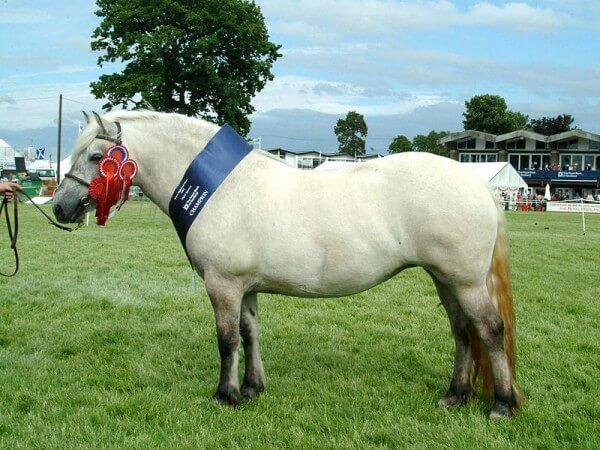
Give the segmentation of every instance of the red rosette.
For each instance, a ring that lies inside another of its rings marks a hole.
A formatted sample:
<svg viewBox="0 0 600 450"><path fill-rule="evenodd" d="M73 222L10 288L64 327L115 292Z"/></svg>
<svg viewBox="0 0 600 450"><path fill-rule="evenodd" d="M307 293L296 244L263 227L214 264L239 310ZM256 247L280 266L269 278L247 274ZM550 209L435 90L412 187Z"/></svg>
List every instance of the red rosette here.
<svg viewBox="0 0 600 450"><path fill-rule="evenodd" d="M126 180L131 180L136 175L137 171L137 164L132 160L125 160L122 164L119 170L119 175L121 179Z"/></svg>
<svg viewBox="0 0 600 450"><path fill-rule="evenodd" d="M128 159L129 155L128 151L125 146L120 145L116 145L109 148L106 153L106 156L115 159L119 162L122 163Z"/></svg>
<svg viewBox="0 0 600 450"><path fill-rule="evenodd" d="M99 165L99 171L101 175L105 177L112 176L112 177L116 176L119 170L120 165L119 161L111 157L105 156L101 161Z"/></svg>
<svg viewBox="0 0 600 450"><path fill-rule="evenodd" d="M89 197L96 201L100 199L104 193L106 188L105 180L99 177L92 180L89 185L88 189L88 193Z"/></svg>

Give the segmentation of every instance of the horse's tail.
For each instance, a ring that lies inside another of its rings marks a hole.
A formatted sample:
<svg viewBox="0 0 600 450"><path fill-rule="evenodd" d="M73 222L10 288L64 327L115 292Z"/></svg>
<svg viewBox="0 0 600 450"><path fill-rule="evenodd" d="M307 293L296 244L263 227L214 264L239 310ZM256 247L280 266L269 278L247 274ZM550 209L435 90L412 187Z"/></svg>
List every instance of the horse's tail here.
<svg viewBox="0 0 600 450"><path fill-rule="evenodd" d="M513 296L510 282L508 241L506 220L503 211L498 207L498 229L489 272L487 278L487 286L489 294L504 324L504 350L507 357L513 385L513 389L518 403L521 396L515 384L516 345L515 341L516 335L516 325L513 304ZM490 398L494 398L494 379L489 354L472 325L470 329L471 343L471 349L475 365L474 377L481 373L484 394Z"/></svg>

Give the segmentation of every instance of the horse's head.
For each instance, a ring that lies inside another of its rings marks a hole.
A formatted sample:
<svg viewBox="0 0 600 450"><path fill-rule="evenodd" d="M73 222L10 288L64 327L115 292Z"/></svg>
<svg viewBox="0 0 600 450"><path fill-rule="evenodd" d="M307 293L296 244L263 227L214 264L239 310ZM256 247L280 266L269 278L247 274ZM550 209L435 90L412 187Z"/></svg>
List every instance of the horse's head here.
<svg viewBox="0 0 600 450"><path fill-rule="evenodd" d="M53 210L58 222L69 223L81 222L85 212L92 210L96 207L96 202L90 199L88 195L88 188L90 181L98 176L98 165L104 154L108 148L121 140L120 125L116 122L110 122L94 113L94 120L90 120L89 116L84 113L88 125L80 136L76 144L71 157L71 168L61 183L55 194L53 204Z"/></svg>

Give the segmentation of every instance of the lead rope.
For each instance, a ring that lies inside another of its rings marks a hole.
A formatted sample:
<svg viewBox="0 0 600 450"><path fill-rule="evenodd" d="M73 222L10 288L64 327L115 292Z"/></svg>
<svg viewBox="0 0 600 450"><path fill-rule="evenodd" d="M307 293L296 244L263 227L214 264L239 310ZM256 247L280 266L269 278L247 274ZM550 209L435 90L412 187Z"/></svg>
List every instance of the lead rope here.
<svg viewBox="0 0 600 450"><path fill-rule="evenodd" d="M14 253L15 259L15 270L10 274L6 274L0 271L0 275L6 277L12 277L18 272L19 268L19 258L18 251L16 246L18 233L18 223L17 204L18 200L14 196L14 226L15 224L14 235L13 233L8 211L8 200L5 196L0 207L0 216L4 209L6 220L8 233L10 242L10 246Z"/></svg>
<svg viewBox="0 0 600 450"><path fill-rule="evenodd" d="M15 268L13 272L9 274L0 272L0 276L9 277L15 276L19 269L19 258L17 246L18 230L18 204L19 200L16 194L13 197L14 234L13 231L13 227L10 220L8 209L8 198L4 197L0 206L0 217L4 209L10 243L10 248L13 250L15 258ZM27 193L21 191L20 194L24 195L49 221L50 224L62 230L71 232L81 227L84 223L80 222L76 227L69 227L61 225L56 222L37 205Z"/></svg>

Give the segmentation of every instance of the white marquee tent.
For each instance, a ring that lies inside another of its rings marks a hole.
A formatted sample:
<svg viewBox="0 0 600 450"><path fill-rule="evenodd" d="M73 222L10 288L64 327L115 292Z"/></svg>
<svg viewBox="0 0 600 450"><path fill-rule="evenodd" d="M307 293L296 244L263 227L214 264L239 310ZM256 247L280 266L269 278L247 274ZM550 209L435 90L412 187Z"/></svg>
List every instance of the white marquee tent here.
<svg viewBox="0 0 600 450"><path fill-rule="evenodd" d="M493 162L489 163L462 163L463 166L470 169L478 176L488 183L497 198L502 198L502 194L504 193L512 197L520 190L527 191L528 185L510 163L506 162Z"/></svg>

